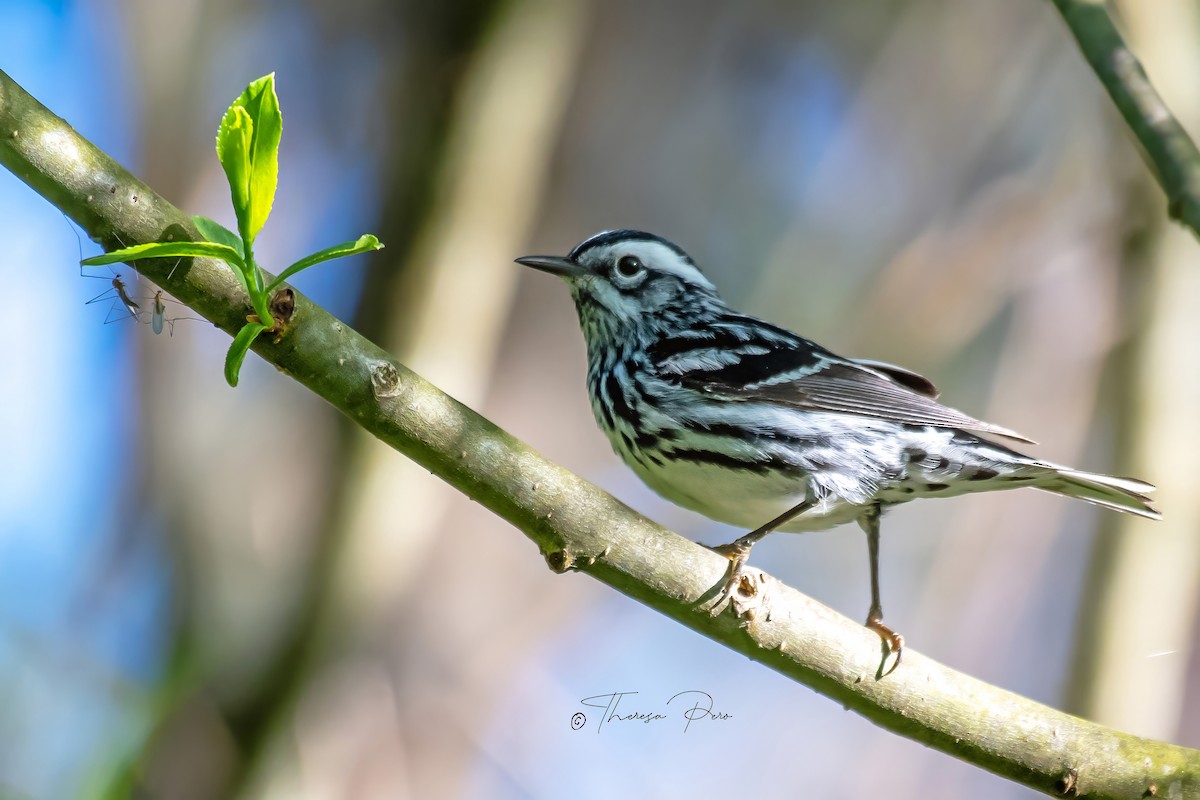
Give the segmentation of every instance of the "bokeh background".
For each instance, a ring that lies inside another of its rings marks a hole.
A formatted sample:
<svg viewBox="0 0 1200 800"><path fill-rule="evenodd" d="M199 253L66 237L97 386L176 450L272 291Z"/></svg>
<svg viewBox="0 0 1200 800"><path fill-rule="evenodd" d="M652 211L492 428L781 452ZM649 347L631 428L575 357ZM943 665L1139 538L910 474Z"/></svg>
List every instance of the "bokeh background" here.
<svg viewBox="0 0 1200 800"><path fill-rule="evenodd" d="M658 500L619 463L592 422L584 388L584 348L564 286L510 263L520 253L561 253L599 228L638 227L665 235L687 248L733 303L850 355L896 361L935 377L949 403L1037 438L1044 458L1157 482L1165 522L1132 520L1032 491L922 503L895 510L885 524L882 577L887 615L916 649L997 685L1128 731L1200 747L1200 495L1199 264L1196 240L1166 223L1164 199L1051 5L1043 0L666 1L0 0L0 68L181 208L233 223L212 140L221 111L251 79L275 70L285 116L279 197L257 251L269 268L369 230L388 243L382 252L303 273L296 285L445 389L553 458L690 538L720 544L737 533ZM1034 793L894 735L579 575L553 576L525 537L363 434L300 387L251 357L235 392L220 379L226 335L188 319L161 336L97 301L114 273L76 267L98 247L7 172L0 175L0 338L0 797L13 798L765 797L1026 798ZM1163 95L1193 133L1200 133L1200 6L1193 0L1122 1L1122 24ZM864 537L852 526L802 537L775 535L754 550L759 565L856 620L869 600ZM632 710L657 710L683 690L705 690L731 719L683 728L681 721L570 728L584 697L627 691ZM150 298L155 288L122 271L135 297Z"/></svg>

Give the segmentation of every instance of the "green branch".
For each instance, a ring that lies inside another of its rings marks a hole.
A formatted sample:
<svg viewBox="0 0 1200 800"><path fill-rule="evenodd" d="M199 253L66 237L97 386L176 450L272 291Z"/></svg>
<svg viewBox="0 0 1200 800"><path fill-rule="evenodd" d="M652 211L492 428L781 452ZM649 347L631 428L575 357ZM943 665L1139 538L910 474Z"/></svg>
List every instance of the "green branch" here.
<svg viewBox="0 0 1200 800"><path fill-rule="evenodd" d="M825 695L890 730L1047 793L1105 798L1200 795L1200 752L1132 736L1073 717L973 679L906 649L905 662L887 678L876 679L881 647L876 634L764 575L761 586L770 611L750 620L709 612L728 562L711 551L650 522L598 488L553 463L437 389L298 293L291 323L277 341L262 336L253 347L260 356L331 403L365 429L524 531L555 572L581 571L681 623ZM0 162L94 235L114 244L174 240L194 233L189 218L132 177L0 72ZM139 262L139 270L232 335L241 327L250 308L245 291L224 263L197 258L173 271L162 261ZM305 435L284 427L279 435Z"/></svg>
<svg viewBox="0 0 1200 800"><path fill-rule="evenodd" d="M1200 236L1200 151L1151 84L1141 64L1129 48L1115 26L1104 0L1053 0L1086 58L1139 142L1156 178L1168 197L1168 214Z"/></svg>

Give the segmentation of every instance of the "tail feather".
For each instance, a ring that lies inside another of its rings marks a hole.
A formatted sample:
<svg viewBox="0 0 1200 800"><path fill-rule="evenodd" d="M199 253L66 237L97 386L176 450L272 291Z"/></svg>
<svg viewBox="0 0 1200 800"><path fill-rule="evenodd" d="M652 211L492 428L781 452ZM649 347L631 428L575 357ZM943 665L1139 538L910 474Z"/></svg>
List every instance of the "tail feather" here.
<svg viewBox="0 0 1200 800"><path fill-rule="evenodd" d="M1114 510L1129 513L1146 518L1158 520L1163 516L1153 505L1147 494L1154 491L1154 485L1135 479L1084 472L1067 468L1057 467L1054 479L1043 484L1038 488L1075 498Z"/></svg>

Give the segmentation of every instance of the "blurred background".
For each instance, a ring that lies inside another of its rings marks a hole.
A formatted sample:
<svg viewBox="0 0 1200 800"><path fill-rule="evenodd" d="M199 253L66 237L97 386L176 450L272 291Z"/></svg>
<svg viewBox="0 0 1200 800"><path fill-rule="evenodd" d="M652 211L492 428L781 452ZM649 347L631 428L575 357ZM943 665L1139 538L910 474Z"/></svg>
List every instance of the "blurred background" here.
<svg viewBox="0 0 1200 800"><path fill-rule="evenodd" d="M984 680L1120 729L1200 748L1200 493L1197 241L1165 220L1165 200L1053 8L1045 1L938 0L809 2L465 0L449 3L383 0L0 0L0 68L182 209L234 223L212 143L220 113L250 80L275 70L285 119L279 197L256 250L268 269L367 231L380 235L386 250L303 273L296 285L449 392L556 460L680 533L712 545L737 533L659 500L619 463L590 417L582 338L564 285L511 263L525 252L561 253L600 228L641 227L681 243L737 307L792 328L843 354L894 361L934 377L949 404L1038 438L1037 456L1094 470L1134 475L1158 484L1164 523L1129 519L1033 491L912 504L890 513L884 528L882 578L887 617L917 650ZM762 797L1026 798L1034 793L878 728L836 704L692 633L581 575L554 576L525 537L359 431L300 387L252 357L235 392L220 379L226 335L187 319L160 335L99 300L115 273L76 265L98 248L47 203L6 172L0 175L5 286L0 300L0 798L345 798ZM1160 91L1193 134L1200 133L1200 4L1192 0L1123 1L1122 24ZM849 526L806 536L772 536L755 549L756 564L856 620L869 603L864 536ZM683 690L705 690L731 719L683 729L676 721L571 730L584 697L630 691L630 709L657 709ZM134 298L150 299L155 287L121 270ZM263 450L276 454L271 470L253 466Z"/></svg>

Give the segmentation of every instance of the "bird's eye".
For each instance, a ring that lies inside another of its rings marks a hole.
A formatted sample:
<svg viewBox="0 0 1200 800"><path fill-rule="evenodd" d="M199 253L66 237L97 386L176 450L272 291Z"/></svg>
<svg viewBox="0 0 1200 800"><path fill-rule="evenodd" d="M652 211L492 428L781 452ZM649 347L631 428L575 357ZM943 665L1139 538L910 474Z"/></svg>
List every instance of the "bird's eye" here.
<svg viewBox="0 0 1200 800"><path fill-rule="evenodd" d="M626 255L618 259L616 263L616 269L619 274L626 278L632 278L644 271L644 267L641 261L636 256Z"/></svg>

